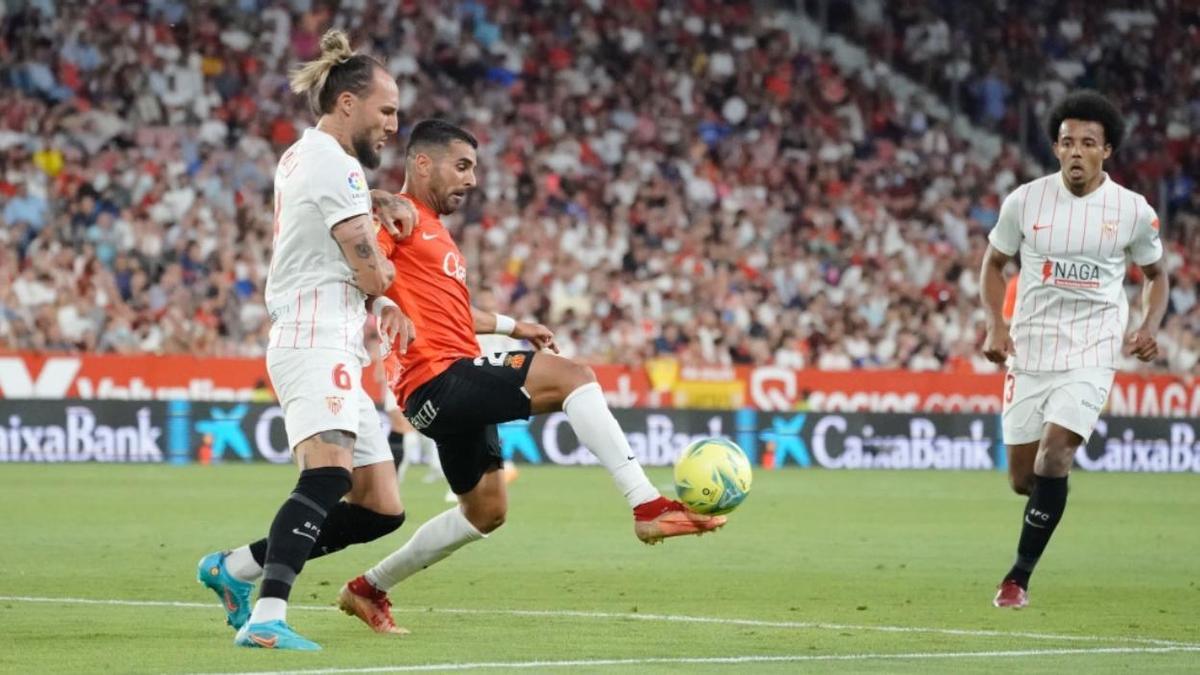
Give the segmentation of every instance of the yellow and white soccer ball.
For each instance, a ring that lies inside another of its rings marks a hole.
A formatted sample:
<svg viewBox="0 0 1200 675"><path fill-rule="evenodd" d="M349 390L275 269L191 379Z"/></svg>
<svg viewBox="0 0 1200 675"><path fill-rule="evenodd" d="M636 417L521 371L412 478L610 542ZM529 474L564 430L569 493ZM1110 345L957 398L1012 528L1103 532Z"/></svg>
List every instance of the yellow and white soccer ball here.
<svg viewBox="0 0 1200 675"><path fill-rule="evenodd" d="M750 462L742 449L729 440L721 438L707 438L693 442L682 451L675 465L674 476L676 492L681 502L696 513L716 515L729 513L742 503L751 489L752 473Z"/></svg>

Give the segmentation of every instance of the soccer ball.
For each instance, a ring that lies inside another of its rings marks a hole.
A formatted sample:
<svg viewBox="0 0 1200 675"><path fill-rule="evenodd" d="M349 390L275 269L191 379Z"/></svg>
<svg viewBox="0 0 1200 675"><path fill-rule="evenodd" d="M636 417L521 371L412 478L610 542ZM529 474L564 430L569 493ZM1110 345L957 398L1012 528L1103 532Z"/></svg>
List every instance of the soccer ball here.
<svg viewBox="0 0 1200 675"><path fill-rule="evenodd" d="M675 465L674 476L676 492L681 502L696 513L715 515L729 513L742 503L751 488L752 472L750 463L742 449L732 442L722 438L707 438L693 442L682 451Z"/></svg>

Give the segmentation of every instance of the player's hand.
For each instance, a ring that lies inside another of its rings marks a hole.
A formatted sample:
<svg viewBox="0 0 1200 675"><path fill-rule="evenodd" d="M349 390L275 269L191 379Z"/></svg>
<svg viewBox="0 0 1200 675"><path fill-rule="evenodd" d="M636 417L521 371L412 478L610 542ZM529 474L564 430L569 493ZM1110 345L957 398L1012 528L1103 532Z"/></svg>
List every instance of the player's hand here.
<svg viewBox="0 0 1200 675"><path fill-rule="evenodd" d="M1150 362L1158 358L1159 352L1156 339L1151 331L1140 329L1127 336L1122 350L1124 354L1128 356L1132 355L1142 362Z"/></svg>
<svg viewBox="0 0 1200 675"><path fill-rule="evenodd" d="M418 221L418 214L415 207L408 198L381 190L371 190L373 211L378 217L383 227L396 242L409 237Z"/></svg>
<svg viewBox="0 0 1200 675"><path fill-rule="evenodd" d="M518 339L523 339L529 341L538 351L548 348L555 353L559 353L559 348L555 342L553 332L543 325L534 323L524 322L517 322L511 336Z"/></svg>
<svg viewBox="0 0 1200 675"><path fill-rule="evenodd" d="M379 322L379 328L384 344L396 349L402 354L406 353L409 345L415 338L415 329L410 319L397 307L389 306L383 308Z"/></svg>
<svg viewBox="0 0 1200 675"><path fill-rule="evenodd" d="M988 334L983 347L983 354L990 361L1001 365L1005 364L1009 356L1015 356L1015 348L1008 327L1003 324L988 331Z"/></svg>

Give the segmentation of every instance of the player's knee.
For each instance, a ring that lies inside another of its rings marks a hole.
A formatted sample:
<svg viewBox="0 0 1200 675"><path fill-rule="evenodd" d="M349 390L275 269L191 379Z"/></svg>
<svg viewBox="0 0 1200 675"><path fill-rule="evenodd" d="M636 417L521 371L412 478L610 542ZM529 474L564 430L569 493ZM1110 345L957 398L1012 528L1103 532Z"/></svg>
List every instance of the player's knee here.
<svg viewBox="0 0 1200 675"><path fill-rule="evenodd" d="M1023 473L1010 472L1008 477L1011 489L1017 494L1027 496L1032 493L1033 478L1032 474L1021 472Z"/></svg>
<svg viewBox="0 0 1200 675"><path fill-rule="evenodd" d="M381 513L368 509L361 509L358 518L358 526L356 534L357 543L367 543L383 537L399 529L406 520L406 514L403 510L396 514Z"/></svg>
<svg viewBox="0 0 1200 675"><path fill-rule="evenodd" d="M503 525L506 520L507 510L507 504L502 501L490 501L485 503L467 505L464 510L468 521L483 534L491 533Z"/></svg>
<svg viewBox="0 0 1200 675"><path fill-rule="evenodd" d="M597 382L597 378L592 368L584 364L571 361L564 378L565 384L565 393L568 394L585 385Z"/></svg>

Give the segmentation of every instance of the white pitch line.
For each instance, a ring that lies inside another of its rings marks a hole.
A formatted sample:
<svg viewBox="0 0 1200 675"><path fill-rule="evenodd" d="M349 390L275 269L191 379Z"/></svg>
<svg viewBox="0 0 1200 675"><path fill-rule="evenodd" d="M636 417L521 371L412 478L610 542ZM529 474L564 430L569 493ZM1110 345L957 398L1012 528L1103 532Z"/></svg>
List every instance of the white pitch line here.
<svg viewBox="0 0 1200 675"><path fill-rule="evenodd" d="M817 622L782 621L658 614L602 612L574 610L536 610L457 608L432 608L433 613L553 618L577 618L607 620L629 620L674 623L690 623L802 630L828 630L948 635L960 637L1005 638L1021 638L1052 641L1099 642L1142 644L1173 648L1200 649L1200 643L1184 642L1157 638L1060 634L1035 632L905 626L848 624ZM215 609L214 603L175 601L135 600L26 596L0 596L0 601L54 604L63 604ZM313 611L334 611L335 607L318 605L290 605L291 609ZM408 613L430 613L430 608L393 607L393 611Z"/></svg>
<svg viewBox="0 0 1200 675"><path fill-rule="evenodd" d="M278 671L240 671L245 675L310 675L439 671L509 668L561 668L597 666L633 666L663 664L675 665L746 664L752 663L893 660L965 659L976 658L1014 658L1044 656L1107 655L1132 654L1157 654L1200 651L1200 647L1114 647L1109 648L1053 649L1031 650L952 652L884 653L831 654L825 655L761 655L718 657L663 657L616 659L582 659L578 660L447 663L353 668L330 668ZM235 675L219 673L211 675Z"/></svg>

